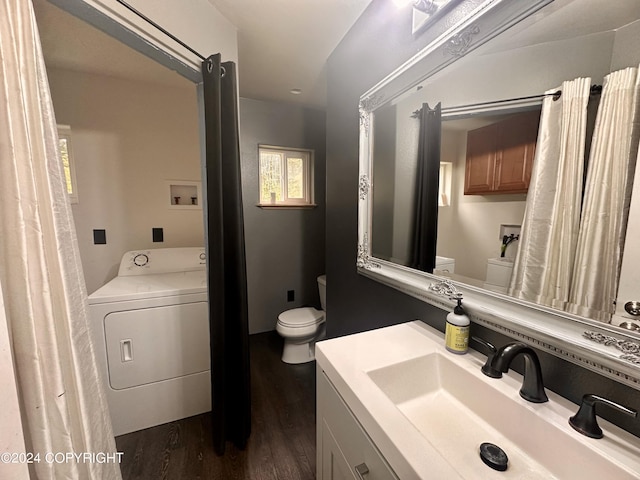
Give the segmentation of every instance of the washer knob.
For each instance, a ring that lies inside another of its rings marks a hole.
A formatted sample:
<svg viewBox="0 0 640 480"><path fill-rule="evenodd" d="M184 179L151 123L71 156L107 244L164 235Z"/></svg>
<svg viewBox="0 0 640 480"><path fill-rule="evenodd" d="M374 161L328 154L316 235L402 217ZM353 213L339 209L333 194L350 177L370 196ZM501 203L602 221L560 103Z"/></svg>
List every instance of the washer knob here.
<svg viewBox="0 0 640 480"><path fill-rule="evenodd" d="M134 265L141 267L147 265L149 261L148 255L144 254L138 254L134 257L133 261Z"/></svg>

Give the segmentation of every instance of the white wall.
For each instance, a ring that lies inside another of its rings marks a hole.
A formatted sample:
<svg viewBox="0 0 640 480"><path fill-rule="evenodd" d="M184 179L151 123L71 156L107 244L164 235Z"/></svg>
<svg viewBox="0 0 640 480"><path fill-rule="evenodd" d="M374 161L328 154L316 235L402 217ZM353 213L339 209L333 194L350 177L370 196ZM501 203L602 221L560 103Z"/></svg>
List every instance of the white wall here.
<svg viewBox="0 0 640 480"><path fill-rule="evenodd" d="M183 180L200 181L201 174L196 89L192 82L184 79L184 89L65 70L49 69L48 73L57 122L71 126L73 155L77 179L79 203L72 206L88 292L94 291L116 275L120 259L125 251L136 249L204 245L203 213L201 209L189 210L170 209L166 180ZM106 229L107 245L93 245L93 229ZM164 243L152 243L152 230L156 226L164 229Z"/></svg>
<svg viewBox="0 0 640 480"><path fill-rule="evenodd" d="M640 36L640 19L618 30L616 33L610 70L613 71L628 67L637 67L640 62L640 42L637 41Z"/></svg>
<svg viewBox="0 0 640 480"><path fill-rule="evenodd" d="M167 221L166 216L133 207L131 203L147 197L138 185L147 183L149 172L156 172L157 166L149 157L138 166L115 160L124 147L117 134L109 130L89 129L80 134L80 155L85 145L93 145L94 152L89 147L87 159L96 169L94 174L104 177L103 191L109 191L109 198L101 198L97 191L90 202L80 200L80 206L74 209L74 215L81 225L93 227L78 230L78 235L88 289L90 293L115 275L116 268L114 259L131 245L137 249L148 243L150 222ZM199 81L201 59L114 0L48 0L52 3L84 20L169 67L190 76L192 81ZM238 62L237 28L206 0L191 0L187 3L170 0L129 0L130 5L205 57L220 52L223 59ZM194 233L189 229L180 229L178 224L190 221L197 213L193 213L180 218L175 214L172 220L173 237L165 235L165 246L180 246L184 244L194 244ZM191 156L190 152L173 152L175 165L162 172L173 179L199 178L202 174L178 168L182 159ZM92 228L107 228L107 245L98 250L94 246L88 247ZM63 118L73 119L73 112L63 111L69 103L61 95L56 109L57 123L74 123ZM195 140L189 144L197 146L200 163L201 122L197 116L190 116L183 125L194 125ZM131 227L130 218L144 227L134 227L126 241L119 235L110 235L110 231L125 231ZM155 177L151 197L154 202L160 189ZM93 191L90 183L78 186L79 193ZM77 113L86 114L91 104L79 105ZM59 82L57 90L67 92L65 82ZM77 172L85 181L94 182L90 176ZM121 215L106 215L109 209L119 211ZM194 90L189 105L196 105L196 95ZM160 139L149 130L146 138ZM176 123L183 124L180 116L172 116ZM122 196L126 188L128 194L126 204ZM100 95L92 96L92 101L99 101ZM139 141L131 141L125 148L132 144L139 145ZM132 183L137 185L134 192L129 187ZM134 125L133 132L143 123ZM113 163L101 162L98 157ZM156 223L152 227L164 227Z"/></svg>
<svg viewBox="0 0 640 480"><path fill-rule="evenodd" d="M547 90L560 86L563 81L582 76L592 78L593 83L600 83L605 75L609 73L615 37L613 31L604 33L546 43L504 51L491 52L491 41L467 57L463 58L430 79L419 93L410 97L414 104L423 101L435 102L441 101L444 108L472 103L540 94Z"/></svg>

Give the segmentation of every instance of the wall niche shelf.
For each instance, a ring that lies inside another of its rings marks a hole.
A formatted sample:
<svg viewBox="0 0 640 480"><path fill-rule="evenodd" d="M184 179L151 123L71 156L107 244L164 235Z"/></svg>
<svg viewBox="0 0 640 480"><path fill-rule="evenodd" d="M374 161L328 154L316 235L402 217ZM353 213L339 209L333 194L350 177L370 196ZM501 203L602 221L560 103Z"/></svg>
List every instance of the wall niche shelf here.
<svg viewBox="0 0 640 480"><path fill-rule="evenodd" d="M201 209L202 196L201 195L201 182L176 180L166 181L167 187L167 195L168 205L170 209Z"/></svg>

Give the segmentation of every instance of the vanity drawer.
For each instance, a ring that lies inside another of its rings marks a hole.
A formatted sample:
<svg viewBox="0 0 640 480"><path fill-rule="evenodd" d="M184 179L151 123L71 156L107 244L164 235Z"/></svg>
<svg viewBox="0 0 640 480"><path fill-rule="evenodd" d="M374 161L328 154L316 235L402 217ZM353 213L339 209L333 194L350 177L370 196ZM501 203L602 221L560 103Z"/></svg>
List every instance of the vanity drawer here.
<svg viewBox="0 0 640 480"><path fill-rule="evenodd" d="M318 371L318 418L318 480L337 480L341 479L370 480L399 480L387 463L323 372Z"/></svg>

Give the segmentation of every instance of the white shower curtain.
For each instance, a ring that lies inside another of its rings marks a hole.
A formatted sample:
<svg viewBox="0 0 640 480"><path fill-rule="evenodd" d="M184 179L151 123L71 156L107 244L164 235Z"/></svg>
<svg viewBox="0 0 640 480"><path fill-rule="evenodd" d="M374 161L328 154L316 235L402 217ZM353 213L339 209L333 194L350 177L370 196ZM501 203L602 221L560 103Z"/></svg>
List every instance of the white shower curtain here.
<svg viewBox="0 0 640 480"><path fill-rule="evenodd" d="M509 294L522 299L558 308L564 308L568 299L579 226L583 177L587 112L591 78L579 78L572 81L566 81L561 85L562 95L557 102L550 96L544 98L531 182L528 193L519 248L515 261L510 285ZM545 93L550 94L559 89L555 89Z"/></svg>
<svg viewBox="0 0 640 480"><path fill-rule="evenodd" d="M609 74L604 80L601 101L599 106L588 165L581 222L571 286L569 311L586 317L609 322L614 311L624 239L638 147L638 107L640 79L637 68L629 68Z"/></svg>
<svg viewBox="0 0 640 480"><path fill-rule="evenodd" d="M121 478L106 400L95 362L88 326L87 299L69 202L66 196L64 176L58 154L56 125L32 6L30 0L0 0L0 93L2 100L0 111L0 280L16 369L15 374L21 405L21 412L27 451L40 455L40 459L29 466L32 479L117 479ZM74 453L86 455L79 460L64 456Z"/></svg>

